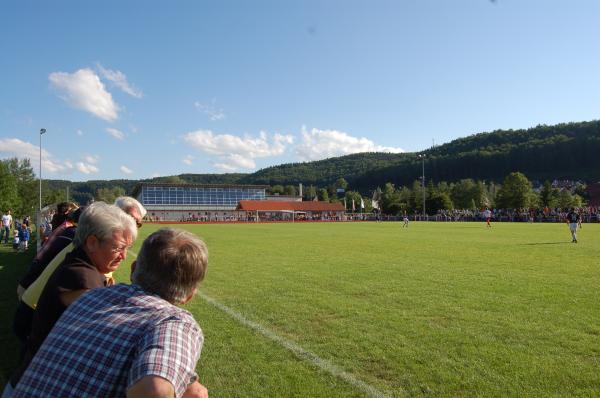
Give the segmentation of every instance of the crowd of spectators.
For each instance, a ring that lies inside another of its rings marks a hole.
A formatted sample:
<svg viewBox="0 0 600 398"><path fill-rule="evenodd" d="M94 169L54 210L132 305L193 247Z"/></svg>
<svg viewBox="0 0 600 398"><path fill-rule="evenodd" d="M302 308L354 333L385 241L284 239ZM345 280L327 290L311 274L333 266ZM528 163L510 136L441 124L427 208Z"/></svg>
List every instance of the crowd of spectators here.
<svg viewBox="0 0 600 398"><path fill-rule="evenodd" d="M570 209L568 208L554 208L544 207L546 208L512 209L491 209L492 215L492 219L496 221L521 222L565 222L566 216ZM429 217L429 220L442 221L484 221L485 218L482 210L455 209L457 210L439 210L436 215ZM576 209L580 215L583 222L596 222L600 221L600 208L593 206L587 206Z"/></svg>

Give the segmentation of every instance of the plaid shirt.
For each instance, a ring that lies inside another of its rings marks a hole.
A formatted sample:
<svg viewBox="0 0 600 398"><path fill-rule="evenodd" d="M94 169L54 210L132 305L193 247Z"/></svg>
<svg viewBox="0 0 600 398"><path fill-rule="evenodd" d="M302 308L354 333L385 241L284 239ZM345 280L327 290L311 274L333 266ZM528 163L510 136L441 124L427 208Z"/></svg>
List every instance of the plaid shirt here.
<svg viewBox="0 0 600 398"><path fill-rule="evenodd" d="M159 376L171 382L177 397L181 397L188 385L196 380L195 366L200 356L203 340L202 331L190 313L167 302L159 297L146 294L138 285L120 285L114 287L95 289L85 294L68 308L54 327L16 387L12 397L125 397L127 389L143 377L149 375Z"/></svg>

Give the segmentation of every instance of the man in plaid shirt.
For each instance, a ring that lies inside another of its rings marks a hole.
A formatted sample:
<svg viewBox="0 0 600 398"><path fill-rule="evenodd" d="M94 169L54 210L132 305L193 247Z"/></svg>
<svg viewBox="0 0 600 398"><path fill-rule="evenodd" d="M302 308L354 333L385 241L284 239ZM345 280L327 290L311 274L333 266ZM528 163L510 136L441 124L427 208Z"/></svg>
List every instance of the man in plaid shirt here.
<svg viewBox="0 0 600 398"><path fill-rule="evenodd" d="M161 229L148 237L144 242L136 261L132 266L132 285L120 285L90 291L75 302L63 313L14 390L13 397L174 397L209 397L206 388L199 383L195 369L203 343L202 331L190 313L176 306L187 302L193 298L199 282L204 278L208 259L207 247L199 238L189 232L173 229Z"/></svg>

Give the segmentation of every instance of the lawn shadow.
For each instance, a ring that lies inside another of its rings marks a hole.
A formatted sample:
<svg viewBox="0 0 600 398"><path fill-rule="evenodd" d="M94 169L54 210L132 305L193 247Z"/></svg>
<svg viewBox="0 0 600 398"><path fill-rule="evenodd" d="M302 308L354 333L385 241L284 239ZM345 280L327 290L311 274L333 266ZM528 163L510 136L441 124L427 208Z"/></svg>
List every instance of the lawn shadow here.
<svg viewBox="0 0 600 398"><path fill-rule="evenodd" d="M522 243L517 245L520 245L528 246L531 245L563 245L570 244L573 242L561 241L559 242L549 242L531 243Z"/></svg>
<svg viewBox="0 0 600 398"><path fill-rule="evenodd" d="M24 274L31 262L36 252L35 246L35 242L30 242L30 246L27 252L23 253L18 253L12 250L12 245L0 244L0 347L2 347L2 360L0 360L0 388L3 388L9 376L17 364L19 356L19 343L12 331L12 326L14 314L17 304L16 288L19 278Z"/></svg>

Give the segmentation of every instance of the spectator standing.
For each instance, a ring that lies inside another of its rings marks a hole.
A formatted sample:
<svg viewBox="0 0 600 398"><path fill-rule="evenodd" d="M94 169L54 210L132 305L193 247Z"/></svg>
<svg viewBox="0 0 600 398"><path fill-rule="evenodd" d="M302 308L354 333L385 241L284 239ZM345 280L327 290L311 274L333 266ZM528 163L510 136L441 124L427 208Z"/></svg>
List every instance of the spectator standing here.
<svg viewBox="0 0 600 398"><path fill-rule="evenodd" d="M161 229L151 235L144 241L136 262L132 266L132 285L119 285L103 289L96 289L86 294L65 312L45 341L14 391L14 397L80 396L93 397L209 397L206 388L199 383L195 370L203 342L202 331L190 313L178 307L192 299L196 292L198 283L204 279L208 261L208 253L205 244L196 236L186 231L171 229Z"/></svg>
<svg viewBox="0 0 600 398"><path fill-rule="evenodd" d="M19 248L19 231L15 229L14 231L13 240L13 250L16 252L18 252Z"/></svg>
<svg viewBox="0 0 600 398"><path fill-rule="evenodd" d="M20 249L23 253L24 252L28 249L28 244L30 237L30 233L27 224L23 222L20 229L19 230L19 236L18 234L19 240Z"/></svg>
<svg viewBox="0 0 600 398"><path fill-rule="evenodd" d="M11 211L9 208L2 217L2 223L1 227L2 227L0 232L2 232L4 236L4 243L7 244L9 239L10 229L12 228L13 222ZM0 234L0 242L2 239L2 234Z"/></svg>
<svg viewBox="0 0 600 398"><path fill-rule="evenodd" d="M9 389L15 386L46 337L56 322L67 307L79 297L95 287L106 287L109 283L105 274L115 271L126 257L127 251L137 236L137 230L133 219L116 206L107 204L103 202L95 202L82 213L73 242L74 250L67 255L64 260L52 275L45 286L34 313L31 331L26 343L26 349L22 362L13 374L7 387Z"/></svg>

